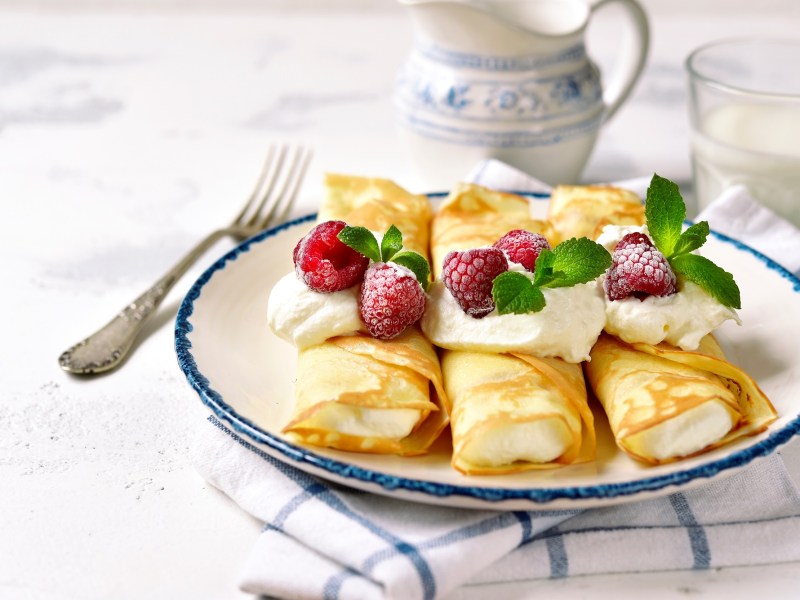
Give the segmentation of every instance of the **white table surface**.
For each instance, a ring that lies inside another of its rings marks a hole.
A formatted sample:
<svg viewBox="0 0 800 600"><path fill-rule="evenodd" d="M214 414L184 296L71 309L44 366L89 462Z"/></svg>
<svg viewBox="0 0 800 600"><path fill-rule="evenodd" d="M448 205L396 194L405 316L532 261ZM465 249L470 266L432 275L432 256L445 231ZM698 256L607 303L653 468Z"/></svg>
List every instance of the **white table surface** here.
<svg viewBox="0 0 800 600"><path fill-rule="evenodd" d="M206 413L175 363L172 325L178 303L194 278L231 244L221 241L174 290L132 357L120 371L87 381L62 374L55 360L62 350L99 326L167 269L200 235L231 218L250 187L270 140L294 140L312 144L316 152L297 213L310 212L316 206L324 170L389 177L412 189L423 191L395 144L389 98L394 74L410 46L410 26L401 10L389 5L381 10L309 12L40 12L0 11L0 239L4 285L0 300L3 348L0 369L0 599L242 598L236 577L261 527L193 472L187 458L193 429ZM720 10L726 2L706 3L700 16L679 7L653 12L653 50L645 75L633 97L604 132L583 178L587 181L619 179L657 172L690 186L683 60L690 49L715 37L760 32L797 36L798 13L792 0L768 3L773 9ZM788 597L800 584L800 564L791 563L767 567L595 577L459 590L454 598L639 597L645 588L652 599L673 596ZM796 441L783 451L788 467L800 482L800 445ZM613 46L602 38L589 45L602 64L612 54Z"/></svg>

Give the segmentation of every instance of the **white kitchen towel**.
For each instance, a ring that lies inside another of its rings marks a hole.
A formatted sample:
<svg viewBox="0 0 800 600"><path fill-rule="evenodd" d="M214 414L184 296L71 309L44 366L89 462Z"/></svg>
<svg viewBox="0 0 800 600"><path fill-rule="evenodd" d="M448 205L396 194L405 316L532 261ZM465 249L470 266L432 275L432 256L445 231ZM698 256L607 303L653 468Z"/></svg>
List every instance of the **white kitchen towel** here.
<svg viewBox="0 0 800 600"><path fill-rule="evenodd" d="M192 453L196 468L206 480L233 498L240 507L266 524L245 565L241 580L242 591L280 598L324 599L440 598L459 586L590 574L715 568L724 566L769 564L800 560L800 496L780 457L774 454L756 462L737 473L667 497L588 510L498 512L422 505L354 490L315 478L276 460L231 431L214 416L197 433Z"/></svg>
<svg viewBox="0 0 800 600"><path fill-rule="evenodd" d="M707 220L712 229L743 242L754 248L795 274L800 274L800 246L798 242L798 229L773 212L754 200L744 185L738 185L730 188L698 215L697 220Z"/></svg>
<svg viewBox="0 0 800 600"><path fill-rule="evenodd" d="M761 459L735 474L694 489L682 489L667 497L584 511L512 511L470 510L418 504L353 490L310 476L267 455L212 415L199 429L192 447L192 460L201 475L265 525L242 574L241 588L247 592L281 598L439 598L461 585L599 573L708 568L800 560L800 495L778 455ZM545 191L548 187L497 161L487 161L475 170L469 179L488 186L528 191ZM725 211L717 211L712 228L724 229ZM649 179L627 182L628 186L641 194ZM800 231L791 232L795 254L800 254ZM746 231L737 236L747 241Z"/></svg>

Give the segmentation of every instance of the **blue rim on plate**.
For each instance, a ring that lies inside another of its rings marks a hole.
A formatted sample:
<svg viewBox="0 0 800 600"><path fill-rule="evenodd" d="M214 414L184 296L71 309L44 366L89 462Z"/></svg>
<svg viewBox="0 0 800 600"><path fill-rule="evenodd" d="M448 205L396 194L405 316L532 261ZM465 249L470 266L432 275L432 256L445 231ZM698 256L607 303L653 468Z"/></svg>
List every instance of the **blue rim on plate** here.
<svg viewBox="0 0 800 600"><path fill-rule="evenodd" d="M269 447L278 453L277 458L288 463L306 463L340 477L378 485L387 490L404 490L436 497L462 496L488 502L499 502L509 500L525 500L537 503L548 503L556 500L607 499L660 490L668 486L680 486L695 479L712 477L723 471L744 466L756 459L767 455L800 433L800 415L760 442L715 461L683 471L621 483L551 488L526 488L518 489L484 486L464 486L407 478L379 472L318 455L309 449L292 444L261 429L258 425L236 413L225 401L221 394L212 388L209 381L199 370L191 352L192 344L189 337L193 329L190 318L194 311L194 303L200 296L204 287L218 271L222 270L253 246L292 227L313 221L317 214L309 214L265 231L243 242L220 258L203 273L190 289L180 306L175 327L175 344L178 362L189 383L202 400L218 418L230 425L233 430ZM710 232L715 238L753 255L769 269L790 282L795 293L800 293L800 279L776 262L740 241L715 231ZM516 193L538 199L548 198L548 194ZM434 199L446 196L446 191L427 194Z"/></svg>

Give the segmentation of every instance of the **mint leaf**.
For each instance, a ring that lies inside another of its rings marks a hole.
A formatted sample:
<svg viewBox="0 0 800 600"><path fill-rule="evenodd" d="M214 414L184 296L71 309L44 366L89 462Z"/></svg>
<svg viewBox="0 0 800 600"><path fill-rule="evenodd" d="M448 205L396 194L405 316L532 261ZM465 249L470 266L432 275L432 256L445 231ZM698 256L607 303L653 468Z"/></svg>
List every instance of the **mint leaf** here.
<svg viewBox="0 0 800 600"><path fill-rule="evenodd" d="M423 290L427 291L429 285L430 269L428 262L423 256L415 252L409 251L405 251L393 256L392 261L399 265L406 267L414 273Z"/></svg>
<svg viewBox="0 0 800 600"><path fill-rule="evenodd" d="M542 287L546 286L553 281L562 275L554 271L554 265L556 261L556 256L552 250L543 247L535 263L533 284L537 287Z"/></svg>
<svg viewBox="0 0 800 600"><path fill-rule="evenodd" d="M710 231L707 221L703 221L694 224L685 230L680 236L670 256L666 256L669 259L683 254L687 254L701 247L705 242Z"/></svg>
<svg viewBox="0 0 800 600"><path fill-rule="evenodd" d="M380 251L382 259L385 262L390 261L394 255L398 253L402 248L402 235L399 229L394 224L388 229L382 239Z"/></svg>
<svg viewBox="0 0 800 600"><path fill-rule="evenodd" d="M545 307L546 303L544 296L540 289L534 285L530 278L520 272L507 271L494 278L492 290L492 296L499 314L521 314L540 311Z"/></svg>
<svg viewBox="0 0 800 600"><path fill-rule="evenodd" d="M493 280L492 295L499 314L520 314L540 311L547 305L541 288L568 287L593 280L606 271L612 264L611 256L603 246L584 237L566 240L551 250L546 248L542 250L536 261L533 281L527 275L513 271L502 273Z"/></svg>
<svg viewBox="0 0 800 600"><path fill-rule="evenodd" d="M704 245L709 233L709 224L704 221L694 224L682 232L682 223L686 216L686 208L677 185L666 179L654 174L647 191L645 214L650 236L658 250L666 256L673 270L678 274L698 285L723 305L732 308L741 308L740 291L731 274L725 271L706 258L690 253Z"/></svg>
<svg viewBox="0 0 800 600"><path fill-rule="evenodd" d="M594 280L608 269L612 263L611 255L604 247L585 237L569 239L556 246L552 251L543 249L539 256L535 265L534 278L534 286L539 287L568 287Z"/></svg>
<svg viewBox="0 0 800 600"><path fill-rule="evenodd" d="M701 287L713 297L725 306L737 309L741 308L740 291L731 274L725 271L706 258L696 254L682 254L671 259L670 263L674 271Z"/></svg>
<svg viewBox="0 0 800 600"><path fill-rule="evenodd" d="M671 256L681 235L682 225L686 215L686 208L677 185L666 179L654 174L647 191L645 209L646 222L651 238L658 249L666 256Z"/></svg>
<svg viewBox="0 0 800 600"><path fill-rule="evenodd" d="M338 239L351 248L363 255L376 262L381 262L381 254L377 240L374 235L369 229L359 226L346 226L338 234Z"/></svg>

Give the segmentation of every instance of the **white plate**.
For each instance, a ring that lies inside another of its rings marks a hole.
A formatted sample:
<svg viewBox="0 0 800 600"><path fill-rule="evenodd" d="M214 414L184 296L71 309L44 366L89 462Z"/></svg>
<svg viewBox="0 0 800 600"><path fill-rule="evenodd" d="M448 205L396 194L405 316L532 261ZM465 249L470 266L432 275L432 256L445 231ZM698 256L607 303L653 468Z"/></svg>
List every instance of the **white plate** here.
<svg viewBox="0 0 800 600"><path fill-rule="evenodd" d="M682 462L659 466L642 466L617 449L603 414L597 414L597 460L591 464L492 477L467 477L450 468L448 439L443 435L428 456L407 458L352 453L293 445L279 432L292 412L296 349L271 333L266 323L267 298L274 283L292 269L291 256L295 243L310 227L314 214L255 236L221 258L200 277L182 303L176 325L176 348L181 369L204 403L224 424L270 455L301 470L359 489L420 502L500 510L577 508L614 504L672 493L733 472L776 449L800 431L800 281L778 265L738 241L713 233L704 247L704 254L734 274L742 289L742 327L728 322L716 334L729 358L753 376L775 405L780 417L766 432Z"/></svg>

